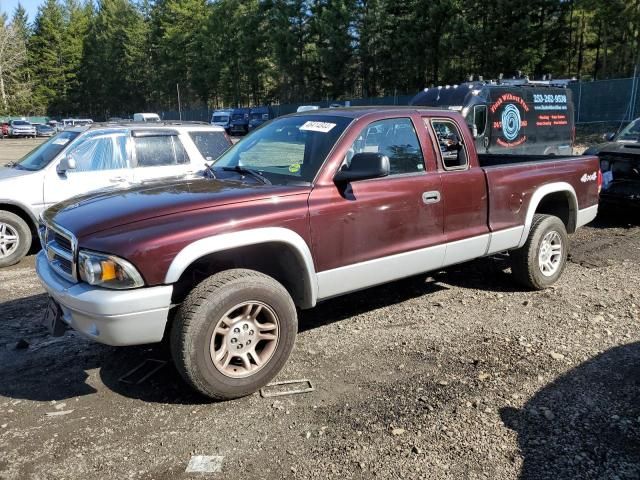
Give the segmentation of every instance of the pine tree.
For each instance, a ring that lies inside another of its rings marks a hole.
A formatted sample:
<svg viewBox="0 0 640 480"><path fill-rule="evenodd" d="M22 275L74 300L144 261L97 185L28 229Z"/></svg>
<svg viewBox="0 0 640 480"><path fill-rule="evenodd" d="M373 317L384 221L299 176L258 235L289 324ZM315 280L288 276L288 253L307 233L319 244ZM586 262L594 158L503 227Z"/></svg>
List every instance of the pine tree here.
<svg viewBox="0 0 640 480"><path fill-rule="evenodd" d="M86 105L91 115L99 117L120 116L135 111L140 111L147 105L150 70L147 49L148 27L142 14L127 0L103 0L99 3L97 12L90 24L84 47L81 69L81 80Z"/></svg>
<svg viewBox="0 0 640 480"><path fill-rule="evenodd" d="M34 32L29 43L29 50L30 56L29 61L34 79L34 101L40 114L46 111L56 114L60 114L60 99L65 93L65 72L63 52L64 32L65 28L63 7L55 0L46 0L44 4L40 6L34 24Z"/></svg>
<svg viewBox="0 0 640 480"><path fill-rule="evenodd" d="M62 54L64 61L64 70L63 89L59 103L63 111L70 114L80 114L83 109L83 94L79 77L80 68L83 56L84 42L87 35L93 12L91 4L81 5L78 0L65 0L64 6L65 26L62 45Z"/></svg>
<svg viewBox="0 0 640 480"><path fill-rule="evenodd" d="M25 94L25 86L21 81L21 68L26 62L26 49L20 26L12 23L7 23L7 19L5 15L0 15L0 113L5 114L18 113Z"/></svg>
<svg viewBox="0 0 640 480"><path fill-rule="evenodd" d="M164 99L175 98L176 85L180 85L182 102L187 105L198 103L198 94L193 86L198 71L201 67L202 57L207 48L208 39L201 34L206 27L208 8L206 0L159 0L151 10L151 34L152 54L157 66L155 70L155 79L160 89L160 94ZM199 91L202 96L203 90L200 85Z"/></svg>

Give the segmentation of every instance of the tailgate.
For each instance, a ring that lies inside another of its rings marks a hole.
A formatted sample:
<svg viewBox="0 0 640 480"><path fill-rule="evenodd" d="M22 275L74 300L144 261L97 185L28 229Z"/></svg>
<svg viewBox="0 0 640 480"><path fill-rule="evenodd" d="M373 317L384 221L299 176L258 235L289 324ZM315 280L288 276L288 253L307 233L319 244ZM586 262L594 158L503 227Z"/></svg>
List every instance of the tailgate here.
<svg viewBox="0 0 640 480"><path fill-rule="evenodd" d="M552 204L566 204L565 208L554 213L561 217L568 226L568 232L574 230L581 214L592 211L598 203L600 179L598 158L594 156L576 156L574 157L560 157L556 160L538 161L483 168L487 180L489 196L489 227L493 231L530 224L532 217L538 207L542 208Z"/></svg>

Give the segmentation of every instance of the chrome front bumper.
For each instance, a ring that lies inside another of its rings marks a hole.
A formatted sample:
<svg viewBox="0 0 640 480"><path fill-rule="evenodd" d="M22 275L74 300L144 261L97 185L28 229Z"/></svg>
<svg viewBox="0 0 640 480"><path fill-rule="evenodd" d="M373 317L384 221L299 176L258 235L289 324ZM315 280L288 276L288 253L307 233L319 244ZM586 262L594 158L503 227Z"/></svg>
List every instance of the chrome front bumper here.
<svg viewBox="0 0 640 480"><path fill-rule="evenodd" d="M45 253L41 251L37 256L36 269L40 280L50 296L60 304L63 314L63 321L83 336L98 342L115 346L136 345L160 342L163 337L171 304L173 286L160 286L126 290L112 290L96 287L83 283L73 283L56 274L49 264Z"/></svg>

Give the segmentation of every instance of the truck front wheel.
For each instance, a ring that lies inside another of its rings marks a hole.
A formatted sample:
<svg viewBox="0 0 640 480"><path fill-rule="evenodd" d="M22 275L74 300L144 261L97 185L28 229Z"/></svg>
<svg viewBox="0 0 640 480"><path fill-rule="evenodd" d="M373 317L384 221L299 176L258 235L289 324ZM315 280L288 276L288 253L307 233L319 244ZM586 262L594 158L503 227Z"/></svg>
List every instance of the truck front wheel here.
<svg viewBox="0 0 640 480"><path fill-rule="evenodd" d="M297 332L297 313L293 300L285 288L273 278L255 271L243 269L234 269L218 273L206 279L193 290L179 308L172 327L170 341L172 356L178 370L187 383L202 394L217 400L231 399L251 394L267 384L284 366L294 345Z"/></svg>
<svg viewBox="0 0 640 480"><path fill-rule="evenodd" d="M524 246L517 250L510 252L512 263L512 273L519 283L532 289L541 290L549 287L556 282L562 273L566 265L568 249L568 237L565 226L559 218L550 215L536 214L533 219L529 236Z"/></svg>

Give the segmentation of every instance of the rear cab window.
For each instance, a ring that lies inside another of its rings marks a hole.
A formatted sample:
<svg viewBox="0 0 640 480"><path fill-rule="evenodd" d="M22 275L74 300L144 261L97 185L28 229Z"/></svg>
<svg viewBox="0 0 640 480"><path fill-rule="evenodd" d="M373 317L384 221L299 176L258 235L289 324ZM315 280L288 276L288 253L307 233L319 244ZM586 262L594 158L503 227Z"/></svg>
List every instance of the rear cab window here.
<svg viewBox="0 0 640 480"><path fill-rule="evenodd" d="M213 161L220 157L231 145L231 144L224 132L212 131L193 131L188 134L206 161Z"/></svg>
<svg viewBox="0 0 640 480"><path fill-rule="evenodd" d="M177 134L166 134L162 133L156 134L152 134L134 135L134 147L137 167L147 167L170 166L186 164L190 163L189 158Z"/></svg>
<svg viewBox="0 0 640 480"><path fill-rule="evenodd" d="M425 123L430 123L437 139L440 156L444 170L466 170L469 166L467 151L463 142L463 137L456 123L451 119L424 118Z"/></svg>

